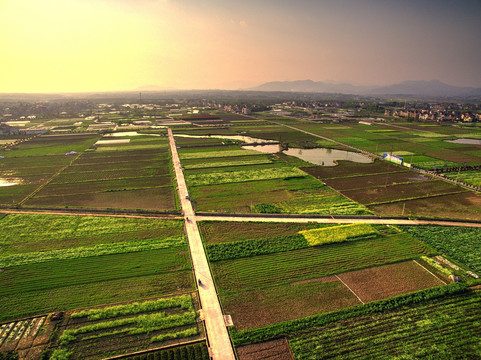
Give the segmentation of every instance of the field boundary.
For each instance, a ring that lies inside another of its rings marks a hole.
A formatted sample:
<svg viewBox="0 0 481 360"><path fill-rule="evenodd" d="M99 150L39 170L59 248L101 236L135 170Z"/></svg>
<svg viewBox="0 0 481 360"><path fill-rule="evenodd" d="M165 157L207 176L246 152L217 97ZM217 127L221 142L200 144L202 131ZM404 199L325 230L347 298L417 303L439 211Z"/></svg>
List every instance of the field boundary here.
<svg viewBox="0 0 481 360"><path fill-rule="evenodd" d="M417 261L415 260L413 260L413 262L420 266L422 268L427 272L437 279L442 282L446 285L448 285L448 282L445 281L441 279L432 272L429 270L424 266Z"/></svg>
<svg viewBox="0 0 481 360"><path fill-rule="evenodd" d="M357 299L363 304L365 304L365 302L350 288L338 275L334 275L344 286L348 288L353 295L356 296Z"/></svg>

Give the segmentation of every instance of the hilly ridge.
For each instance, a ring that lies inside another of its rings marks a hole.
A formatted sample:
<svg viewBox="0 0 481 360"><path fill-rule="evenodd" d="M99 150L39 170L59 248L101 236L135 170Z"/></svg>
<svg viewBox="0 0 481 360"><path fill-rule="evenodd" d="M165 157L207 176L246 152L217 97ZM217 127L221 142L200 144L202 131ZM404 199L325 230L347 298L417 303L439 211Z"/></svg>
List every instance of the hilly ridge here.
<svg viewBox="0 0 481 360"><path fill-rule="evenodd" d="M310 92L319 93L336 93L347 94L370 95L403 95L426 96L481 96L481 88L467 87L460 87L446 84L438 80L424 81L425 80L417 81L410 80L386 86L360 86L347 83L332 83L319 81L305 80L299 80L295 81L275 81L262 84L248 90L265 91Z"/></svg>

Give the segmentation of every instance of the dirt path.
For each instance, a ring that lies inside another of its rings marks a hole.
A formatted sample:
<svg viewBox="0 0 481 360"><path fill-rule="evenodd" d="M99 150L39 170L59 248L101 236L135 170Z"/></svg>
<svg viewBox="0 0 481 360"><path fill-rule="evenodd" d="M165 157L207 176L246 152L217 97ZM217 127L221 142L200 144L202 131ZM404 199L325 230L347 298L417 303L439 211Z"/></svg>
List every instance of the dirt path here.
<svg viewBox="0 0 481 360"><path fill-rule="evenodd" d="M0 210L0 213L11 214L34 214L55 215L78 216L108 217L130 218L157 219L180 219L180 217L175 215L146 215L120 214L97 213L93 212L73 212L57 211L59 212L52 211L30 210Z"/></svg>
<svg viewBox="0 0 481 360"><path fill-rule="evenodd" d="M449 226L470 227L481 228L481 223L459 222L455 222L447 220L418 220L379 218L380 219L344 218L317 218L277 217L262 217L254 216L250 217L244 216L235 216L231 215L227 216L218 215L214 216L196 216L196 221L222 221L245 222L276 222L299 223L314 223L337 224L352 224L357 223L372 224L395 225L438 225Z"/></svg>
<svg viewBox="0 0 481 360"><path fill-rule="evenodd" d="M234 353L228 332L225 324L223 315L206 256L195 218L195 214L191 202L187 197L188 193L175 142L171 129L168 129L169 140L180 200L185 219L185 226L196 280L201 282L198 288L209 345L210 354L214 360L235 360Z"/></svg>

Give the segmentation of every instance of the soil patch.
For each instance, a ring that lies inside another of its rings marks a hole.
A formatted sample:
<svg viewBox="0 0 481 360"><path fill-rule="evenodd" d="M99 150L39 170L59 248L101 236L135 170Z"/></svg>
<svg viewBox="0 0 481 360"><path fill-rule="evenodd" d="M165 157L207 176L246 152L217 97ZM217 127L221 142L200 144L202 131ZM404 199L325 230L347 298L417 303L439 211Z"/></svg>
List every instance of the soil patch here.
<svg viewBox="0 0 481 360"><path fill-rule="evenodd" d="M291 353L287 340L285 338L279 339L251 345L244 346L237 348L237 352L239 360L256 360L260 359L279 360L292 360L294 359Z"/></svg>
<svg viewBox="0 0 481 360"><path fill-rule="evenodd" d="M341 192L349 198L355 201L365 205L369 204L396 201L417 197L428 196L458 192L462 191L462 188L440 180L434 180L430 181L422 181L405 184L398 184L384 187L376 187L365 189L349 190Z"/></svg>
<svg viewBox="0 0 481 360"><path fill-rule="evenodd" d="M456 152L453 152L446 151L442 152L439 152L427 153L424 155L444 160L461 163L464 162L472 162L479 163L481 160L481 158L474 156L469 155Z"/></svg>
<svg viewBox="0 0 481 360"><path fill-rule="evenodd" d="M317 278L300 281L290 283L291 286L295 286L296 285L309 283L316 282L322 282L326 283L340 281L335 277L337 276L326 276L328 277Z"/></svg>
<svg viewBox="0 0 481 360"><path fill-rule="evenodd" d="M341 280L360 297L363 302L368 302L382 299L435 286L439 286L444 284L441 280L431 274L422 267L413 261L409 261L395 264L382 266L350 272L338 275Z"/></svg>
<svg viewBox="0 0 481 360"><path fill-rule="evenodd" d="M404 203L405 204L404 215L412 215L432 217L455 218L459 218L475 220L481 220L481 194L467 191L463 193L445 195L421 199L412 200L393 203L370 206L369 209L380 215L402 215Z"/></svg>
<svg viewBox="0 0 481 360"><path fill-rule="evenodd" d="M337 190L343 191L341 190L357 189L378 186L384 186L402 183L425 181L432 179L425 175L412 171L406 171L404 172L400 172L370 175L366 175L344 178L328 179L323 182Z"/></svg>

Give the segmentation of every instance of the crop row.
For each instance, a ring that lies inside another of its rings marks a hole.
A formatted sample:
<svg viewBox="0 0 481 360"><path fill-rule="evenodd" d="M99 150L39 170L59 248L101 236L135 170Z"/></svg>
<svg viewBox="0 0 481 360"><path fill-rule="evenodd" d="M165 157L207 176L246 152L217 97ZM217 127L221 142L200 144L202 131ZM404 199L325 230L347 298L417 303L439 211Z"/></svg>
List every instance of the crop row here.
<svg viewBox="0 0 481 360"><path fill-rule="evenodd" d="M213 151L209 151L182 153L181 151L180 156L181 160L195 159L206 158L210 158L233 157L251 155L259 155L259 152L252 150L248 150L238 149L240 150L235 150Z"/></svg>
<svg viewBox="0 0 481 360"><path fill-rule="evenodd" d="M481 186L481 171L466 171L468 172L456 173L449 173L445 174L446 177L479 187Z"/></svg>
<svg viewBox="0 0 481 360"><path fill-rule="evenodd" d="M128 357L129 360L208 360L210 359L208 351L205 343L196 343L198 344L189 345L167 349L162 350L145 354Z"/></svg>
<svg viewBox="0 0 481 360"><path fill-rule="evenodd" d="M437 301L446 301L450 304L456 304L459 297L468 296L477 296L479 299L479 295L468 290L464 284L458 283L453 283L449 285L426 289L415 292L368 303L349 308L345 308L337 311L285 322L250 330L238 331L234 330L231 332L233 340L236 346L265 341L284 336L290 336L294 338L310 331L314 334L319 334L324 327L335 327L336 323L345 322L349 323L353 319L362 319L359 321L364 321L365 317L368 316L367 323L370 323L370 317L375 316L384 316L381 314L391 314L392 311L404 311L405 309L414 308L421 306L431 307L436 305Z"/></svg>
<svg viewBox="0 0 481 360"><path fill-rule="evenodd" d="M290 336L289 343L296 359L306 359L310 358L349 359L359 358L368 359L384 359L396 357L408 358L430 358L434 356L445 358L471 357L476 358L481 355L479 344L481 340L481 324L478 320L481 315L481 298L478 293L471 293L455 299L442 299L423 305L367 317L356 317L334 324L318 328L313 328Z"/></svg>
<svg viewBox="0 0 481 360"><path fill-rule="evenodd" d="M401 228L416 237L420 240L428 244L440 252L445 254L454 259L466 265L475 272L481 272L481 243L479 240L481 237L481 229L477 228L438 226L402 226Z"/></svg>
<svg viewBox="0 0 481 360"><path fill-rule="evenodd" d="M78 247L63 249L7 255L0 255L0 268L4 268L29 264L34 263L40 263L48 261L56 260L73 259L107 255L147 251L185 246L185 238L181 236L180 237L159 239L143 240L132 242L121 242L110 244L100 244L89 247Z"/></svg>
<svg viewBox="0 0 481 360"><path fill-rule="evenodd" d="M306 240L301 234L296 235L279 236L275 238L250 240L231 242L226 242L218 244L213 244L205 245L210 262L260 255L305 248L310 247Z"/></svg>
<svg viewBox="0 0 481 360"><path fill-rule="evenodd" d="M181 295L183 296L163 298L155 300L139 302L135 302L123 305L119 305L95 309L90 309L72 313L71 317L76 318L87 317L90 321L135 314L177 307L180 307L181 309L193 311L192 298L188 295Z"/></svg>
<svg viewBox="0 0 481 360"><path fill-rule="evenodd" d="M239 166L252 165L269 164L273 162L267 158L260 158L256 159L248 160L250 159L241 160L235 161L237 160L232 160L229 162L207 162L191 164L185 164L184 167L186 169L200 169L207 168L222 167Z"/></svg>
<svg viewBox="0 0 481 360"><path fill-rule="evenodd" d="M365 239L369 237L375 237L378 231L368 224L350 224L345 225L326 227L318 229L305 230L295 235L280 236L272 238L256 239L243 241L225 242L218 244L207 244L206 249L211 262L275 253L300 249L332 243Z"/></svg>
<svg viewBox="0 0 481 360"><path fill-rule="evenodd" d="M337 274L348 271L400 261L418 257L432 252L421 243L403 234L395 234L384 237L368 240L330 244L320 247L313 247L285 252L251 257L213 263L213 270L217 283L222 291L239 291L265 287L268 284L290 283L291 282Z"/></svg>
<svg viewBox="0 0 481 360"><path fill-rule="evenodd" d="M342 225L325 228L301 231L301 233L307 241L310 246L316 246L330 243L334 243L346 241L352 241L370 235L377 234L378 231L368 224L349 224L345 225Z"/></svg>
<svg viewBox="0 0 481 360"><path fill-rule="evenodd" d="M188 258L184 248L168 248L159 250L145 251L134 253L116 254L104 256L75 259L69 259L30 264L5 269L0 279L0 296L22 293L71 285L116 279L129 278L167 272L174 268L179 271L189 268Z"/></svg>
<svg viewBox="0 0 481 360"><path fill-rule="evenodd" d="M231 183L264 180L294 177L302 177L306 175L304 172L296 168L287 168L273 168L250 170L243 170L233 171L204 173L200 174L193 174L188 176L188 183L192 186L198 186L214 184Z"/></svg>
<svg viewBox="0 0 481 360"><path fill-rule="evenodd" d="M156 331L174 328L183 326L196 324L196 312L192 309L191 311L167 316L164 312L157 312L149 314L143 314L138 316L100 322L83 326L78 328L65 330L60 337L61 344L65 346L72 342L77 340L77 335L82 335L84 340L101 338L125 333L132 335L151 333ZM160 338L152 337L151 341L161 341ZM191 334L188 336L196 335L198 332Z"/></svg>
<svg viewBox="0 0 481 360"><path fill-rule="evenodd" d="M104 217L30 214L10 214L0 220L0 226L2 230L2 235L0 242L4 255L58 249L75 246L90 246L94 244L121 242L182 236L183 232L183 222L176 220L158 220L135 218Z"/></svg>

